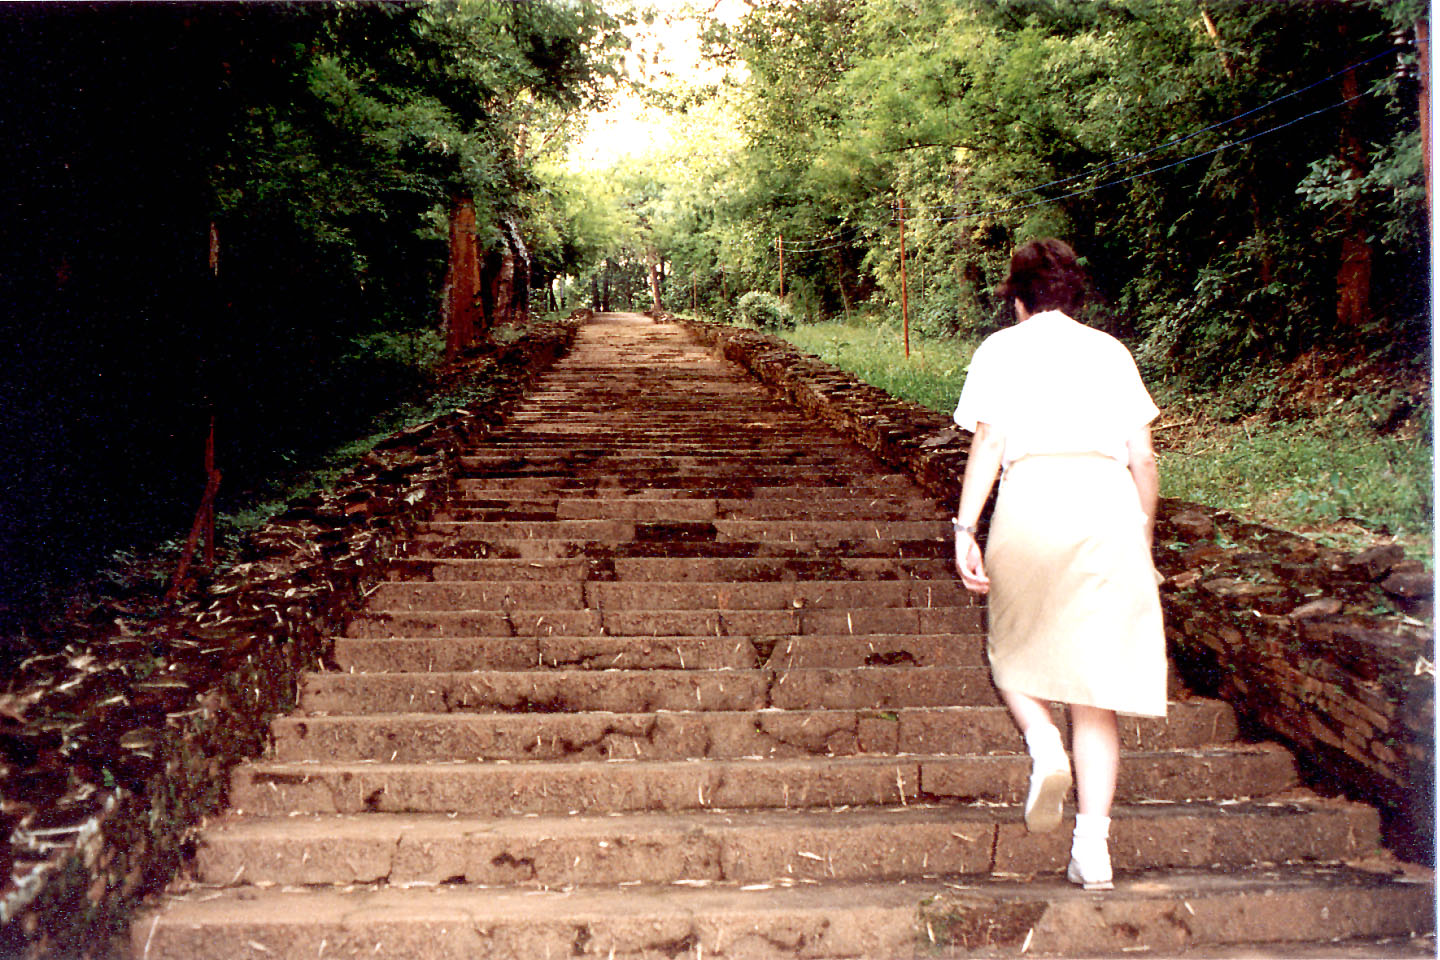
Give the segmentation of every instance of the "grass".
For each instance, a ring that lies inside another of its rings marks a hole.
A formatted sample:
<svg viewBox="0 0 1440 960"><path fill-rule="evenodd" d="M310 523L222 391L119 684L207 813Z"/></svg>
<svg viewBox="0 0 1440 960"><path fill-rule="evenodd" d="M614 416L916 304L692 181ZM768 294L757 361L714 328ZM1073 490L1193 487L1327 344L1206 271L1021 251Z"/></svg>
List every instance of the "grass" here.
<svg viewBox="0 0 1440 960"><path fill-rule="evenodd" d="M909 358L905 356L902 331L895 325L830 322L804 325L780 331L780 335L800 349L845 370L890 394L947 414L952 413L957 402L971 355L978 343L948 339L919 339L912 330Z"/></svg>
<svg viewBox="0 0 1440 960"><path fill-rule="evenodd" d="M1433 563L1433 430L1428 404L1400 427L1383 434L1373 429L1373 409L1394 391L1391 385L1370 385L1351 393L1342 387L1300 418L1277 416L1268 398L1255 399L1256 380L1235 388L1236 396L1187 397L1170 389L1156 398L1165 410L1155 426L1161 464L1161 494L1231 510L1264 524L1304 534L1325 543L1356 550L1383 543L1400 542L1411 556ZM912 338L910 358L905 358L900 333L893 323L854 321L807 324L777 333L799 348L897 396L946 414L954 410L975 341ZM1188 429L1171 429L1188 420Z"/></svg>
<svg viewBox="0 0 1440 960"><path fill-rule="evenodd" d="M1310 419L1292 420L1252 417L1233 422L1198 421L1201 427L1176 444L1161 444L1162 494L1224 507L1266 524L1312 536L1321 542L1354 550L1393 540L1430 565L1433 558L1433 477L1432 430L1428 411L1407 428L1382 435L1369 428L1354 411L1338 407Z"/></svg>

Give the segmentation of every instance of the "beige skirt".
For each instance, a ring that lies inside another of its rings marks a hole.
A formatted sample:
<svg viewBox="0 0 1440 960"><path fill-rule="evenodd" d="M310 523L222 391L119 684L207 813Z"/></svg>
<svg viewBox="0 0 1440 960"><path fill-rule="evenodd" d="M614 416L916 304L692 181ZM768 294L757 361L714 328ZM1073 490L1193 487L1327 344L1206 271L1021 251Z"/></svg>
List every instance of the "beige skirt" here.
<svg viewBox="0 0 1440 960"><path fill-rule="evenodd" d="M1144 535L1145 519L1129 469L1111 457L1081 455L1025 457L1010 465L1001 483L985 550L985 566L992 582L988 603L989 634L988 653L996 687L1048 700L1099 707L1134 716L1166 715L1166 650L1155 573Z"/></svg>

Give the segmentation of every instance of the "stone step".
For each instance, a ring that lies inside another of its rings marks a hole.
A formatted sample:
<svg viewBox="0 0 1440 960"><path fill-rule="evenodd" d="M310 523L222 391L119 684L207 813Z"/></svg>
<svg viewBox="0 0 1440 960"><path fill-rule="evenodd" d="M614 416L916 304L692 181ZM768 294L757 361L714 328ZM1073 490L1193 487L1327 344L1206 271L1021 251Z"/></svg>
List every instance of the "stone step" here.
<svg viewBox="0 0 1440 960"><path fill-rule="evenodd" d="M623 542L579 538L470 540L449 538L437 533L423 533L400 544L401 556L414 559L506 559L539 560L581 558L761 558L812 559L819 557L926 559L944 559L952 556L952 541L929 537L917 540L878 540L871 538L834 541L781 540L759 541L703 539L675 524L637 524L637 539Z"/></svg>
<svg viewBox="0 0 1440 960"><path fill-rule="evenodd" d="M550 761L787 758L822 756L922 754L959 755L1025 751L1023 741L1004 707L944 707L801 709L747 711L697 711L482 714L411 713L282 717L272 721L272 757L281 761L326 760L346 761L367 760L408 763L456 760ZM1237 732L1230 705L1208 699L1171 703L1169 718L1123 718L1121 724L1123 745L1132 751L1194 748L1229 742Z"/></svg>
<svg viewBox="0 0 1440 960"><path fill-rule="evenodd" d="M775 760L625 761L586 764L545 762L517 763L440 762L420 764L257 761L240 765L232 773L230 798L233 809L252 815L283 816L293 812L328 813L391 812L456 813L487 817L699 810L710 808L760 809L899 804L919 800L1015 804L1022 801L1028 785L1029 759L1018 755L948 757L930 755L906 757L844 757ZM1252 798L1271 796L1296 785L1294 758L1276 746L1264 745L1124 753L1116 795L1121 802Z"/></svg>
<svg viewBox="0 0 1440 960"><path fill-rule="evenodd" d="M1057 874L1066 868L1073 819L1050 833L1029 833L1015 808L917 804L905 807L817 810L698 812L661 816L544 817L497 820L431 815L373 814L233 819L208 832L195 857L196 877L204 884L346 884L386 882L392 885L457 883L551 887L687 881L754 883L785 877L808 881L920 878L927 875ZM1140 804L1115 807L1111 835L1112 860L1121 871L1248 865L1261 848L1273 862L1338 862L1366 854L1379 839L1379 822L1372 807L1306 798L1274 802Z"/></svg>
<svg viewBox="0 0 1440 960"><path fill-rule="evenodd" d="M842 541L949 540L952 528L947 520L827 520L772 518L755 520L718 519L711 521L662 523L616 519L586 519L541 521L431 521L417 525L417 538L433 537L446 542L547 539L573 539L613 543L637 540L671 541L677 539L712 541L801 541L820 544Z"/></svg>
<svg viewBox="0 0 1440 960"><path fill-rule="evenodd" d="M781 582L543 581L527 580L509 581L384 582L376 585L366 603L371 612L468 611L592 610L596 611L729 610L851 610L863 608L925 608L970 606L970 596L956 580L911 581L894 579L877 581L823 580Z"/></svg>
<svg viewBox="0 0 1440 960"><path fill-rule="evenodd" d="M524 637L553 635L654 637L659 636L757 636L972 633L983 630L983 612L975 606L935 608L887 608L759 610L613 610L437 611L397 613L366 611L350 619L344 635L352 637L431 636L440 637L508 636Z"/></svg>
<svg viewBox="0 0 1440 960"><path fill-rule="evenodd" d="M460 469L467 475L558 475L579 477L598 476L616 476L629 478L676 476L723 476L733 473L760 476L788 476L816 473L824 475L863 473L875 469L876 463L871 456L855 447L850 455L783 451L747 454L743 451L679 456L631 454L580 458L566 456L466 455L461 458Z"/></svg>
<svg viewBox="0 0 1440 960"><path fill-rule="evenodd" d="M1060 879L1004 883L803 881L782 877L756 884L648 885L606 890L502 890L447 886L402 889L383 885L340 889L198 889L190 896L176 897L132 927L133 952L150 960L255 960L313 960L317 957L401 957L416 960L594 957L641 960L711 957L762 960L865 958L875 960L943 955L1121 956L1140 947L1162 957L1238 945L1310 943L1357 938L1405 937L1434 927L1430 888L1378 873L1342 867L1299 865L1250 871L1170 870L1121 877L1116 890L1100 898Z"/></svg>
<svg viewBox="0 0 1440 960"><path fill-rule="evenodd" d="M978 667L914 666L878 667L830 668L699 670L567 670L563 669L403 673L307 673L300 682L298 708L310 714L403 713L570 713L590 711L649 713L656 711L750 711L770 709L882 709L917 706L990 705L998 702L987 668Z"/></svg>
<svg viewBox="0 0 1440 960"><path fill-rule="evenodd" d="M850 459L869 455L853 443L838 436L794 433L788 441L772 435L756 436L733 435L721 428L707 431L695 431L685 438L664 432L645 435L592 434L561 440L552 436L541 437L531 433L497 434L487 436L469 457L482 458L522 458L532 464L554 459L571 465L631 458L765 458L783 460L793 457L823 456Z"/></svg>
<svg viewBox="0 0 1440 960"><path fill-rule="evenodd" d="M1050 956L1211 955L1211 948L1267 945L1276 957L1292 956L1285 946L1357 938L1409 937L1434 930L1433 904L1422 905L1429 883L1412 881L1392 870L1365 870L1346 866L1268 865L1246 869L1145 872L1129 875L1117 870L1115 890L1098 896L1061 880L958 883L922 905L920 915L927 937L946 947L941 957ZM1254 957L1268 955L1257 951L1240 954Z"/></svg>
<svg viewBox="0 0 1440 960"><path fill-rule="evenodd" d="M403 558L390 563L386 571L387 579L399 581L503 581L593 580L695 582L701 583L822 581L847 580L869 581L890 580L954 581L954 564L948 559L917 559L840 557L819 559L807 557L781 558L739 557L647 558L603 557L536 560L502 559L443 560Z"/></svg>
<svg viewBox="0 0 1440 960"><path fill-rule="evenodd" d="M983 635L974 634L793 636L656 636L652 637L574 636L403 638L336 638L332 656L339 670L358 672L397 672L499 670L523 670L539 667L564 667L572 669L726 669L888 666L984 666Z"/></svg>
<svg viewBox="0 0 1440 960"><path fill-rule="evenodd" d="M653 460L574 465L561 462L530 464L517 459L509 464L489 463L484 458L463 457L459 465L462 475L497 477L563 477L586 481L618 480L633 484L656 483L663 486L667 480L702 480L732 483L739 479L749 481L762 481L770 485L790 485L800 480L825 486L840 485L864 479L876 468L874 463L858 458L850 461L815 458L815 462L788 462L772 460L742 460L738 458L657 458Z"/></svg>
<svg viewBox="0 0 1440 960"><path fill-rule="evenodd" d="M439 508L432 519L440 521L474 521L489 522L520 519L557 520L625 519L670 522L773 519L870 520L897 521L947 519L949 515L931 500L891 497L861 498L832 497L819 500L760 498L688 498L684 499L590 498L465 499L452 501Z"/></svg>
<svg viewBox="0 0 1440 960"><path fill-rule="evenodd" d="M578 411L573 415L558 416L550 404L540 404L533 398L517 406L496 433L502 435L525 436L537 435L567 437L654 435L704 436L717 430L739 435L812 436L831 432L786 404L766 403L760 417L747 421L735 417L733 411L708 409L703 405L693 405L691 409L669 414L656 411L635 412L622 408L600 414Z"/></svg>
<svg viewBox="0 0 1440 960"><path fill-rule="evenodd" d="M897 474L873 474L851 482L822 484L809 477L797 478L791 483L762 482L729 476L710 478L672 478L661 484L636 484L619 477L593 478L587 483L572 477L461 478L456 481L455 490L461 498L528 497L554 496L566 498L655 499L715 498L734 499L754 498L769 499L849 499L892 496L904 497L917 496L919 491L909 477Z"/></svg>

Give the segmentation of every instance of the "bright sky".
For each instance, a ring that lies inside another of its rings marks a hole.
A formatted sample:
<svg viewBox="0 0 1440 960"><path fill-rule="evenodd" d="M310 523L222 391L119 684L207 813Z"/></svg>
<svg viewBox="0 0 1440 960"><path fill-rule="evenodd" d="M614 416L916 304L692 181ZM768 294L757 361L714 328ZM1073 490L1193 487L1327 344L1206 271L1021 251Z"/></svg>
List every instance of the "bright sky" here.
<svg viewBox="0 0 1440 960"><path fill-rule="evenodd" d="M631 76L662 79L666 73L687 81L699 83L719 81L723 71L702 61L699 34L702 19L710 15L734 24L745 11L744 0L649 0L636 0L636 6L649 5L661 14L652 25L638 24L631 31L632 48L626 62ZM629 94L619 95L608 111L591 117L585 139L572 151L571 163L586 167L605 167L625 156L645 152L670 143L672 119L660 110L647 106ZM637 62L644 59L643 74Z"/></svg>

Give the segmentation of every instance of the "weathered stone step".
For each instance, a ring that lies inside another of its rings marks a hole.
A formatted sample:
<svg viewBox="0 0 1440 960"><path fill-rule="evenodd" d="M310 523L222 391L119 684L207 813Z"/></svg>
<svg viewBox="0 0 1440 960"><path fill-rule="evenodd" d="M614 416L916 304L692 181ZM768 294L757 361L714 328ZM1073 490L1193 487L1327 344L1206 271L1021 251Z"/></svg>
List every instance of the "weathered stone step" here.
<svg viewBox="0 0 1440 960"><path fill-rule="evenodd" d="M586 956L624 960L675 960L682 957L758 960L927 957L953 945L950 955L1100 956L1149 947L1153 955L1173 956L1231 945L1306 943L1360 937L1406 936L1433 926L1429 887L1350 868L1306 865L1252 871L1156 870L1120 880L1116 890L1100 898L1060 879L1016 883L920 881L908 884L794 881L782 877L768 883L630 886L615 890L501 890L446 886L430 889L366 886L353 889L195 891L132 926L132 947L149 960L255 960L313 960L317 957L403 957L409 960L473 960Z"/></svg>
<svg viewBox="0 0 1440 960"><path fill-rule="evenodd" d="M644 538L621 542L578 538L543 539L458 540L434 533L423 533L401 544L403 556L415 559L513 559L538 560L586 557L597 558L812 558L828 556L855 558L946 558L952 555L951 541L932 538L913 540L878 540L871 538L834 541L782 540L759 541L700 539L694 530L679 538L668 536L678 524L654 524L643 527Z"/></svg>
<svg viewBox="0 0 1440 960"><path fill-rule="evenodd" d="M572 469L563 465L545 469L473 471L470 477L496 481L505 479L555 481L578 487L708 487L730 487L741 485L748 487L806 485L821 487L854 487L876 476L871 470L843 467L718 463L700 466L655 466L642 469Z"/></svg>
<svg viewBox="0 0 1440 960"><path fill-rule="evenodd" d="M512 559L439 560L435 559L399 559L387 565L387 579L399 581L517 581L579 580L733 582L784 582L830 580L887 580L954 581L954 565L946 559L850 558L758 558L754 557L622 558L575 558L532 561Z"/></svg>
<svg viewBox="0 0 1440 960"><path fill-rule="evenodd" d="M944 707L805 709L746 711L664 711L652 713L594 712L550 714L467 715L422 713L281 717L272 722L273 758L282 761L323 760L375 760L406 763L452 760L566 761L779 758L822 756L920 754L949 755L985 754L1001 751L1024 752L1024 743L1003 707ZM1199 747L1230 741L1237 731L1230 705L1205 699L1171 704L1168 719L1127 719L1121 722L1125 748L1152 750Z"/></svg>
<svg viewBox="0 0 1440 960"><path fill-rule="evenodd" d="M656 711L746 711L770 709L881 709L912 706L989 705L998 702L987 670L979 667L912 666L911 667L803 668L784 670L545 670L402 673L308 673L301 679L298 708L311 714L483 712L568 713L597 710L618 713L650 713Z"/></svg>
<svg viewBox="0 0 1440 960"><path fill-rule="evenodd" d="M764 410L749 422L727 419L727 413L694 408L633 414L620 410L611 415L563 414L557 416L552 410L522 409L516 411L491 437L519 442L527 440L582 445L604 443L607 437L622 441L657 439L704 443L718 436L730 436L744 442L804 443L814 439L827 440L836 438L835 432L787 412Z"/></svg>
<svg viewBox="0 0 1440 960"><path fill-rule="evenodd" d="M592 764L556 763L374 763L252 762L233 770L230 797L234 809L255 815L287 815L294 811L318 813L404 812L464 813L488 818L537 814L656 812L727 808L744 809L887 805L924 799L1013 804L1022 802L1028 783L1029 758L1018 755L985 756L843 757L789 760L633 761ZM1116 796L1121 801L1227 799L1270 796L1296 785L1293 757L1275 746L1259 745L1124 753Z"/></svg>
<svg viewBox="0 0 1440 960"><path fill-rule="evenodd" d="M339 670L370 672L394 672L500 670L524 670L539 667L564 667L576 669L702 669L893 666L983 666L983 637L978 634L886 635L887 634L824 636L658 636L654 637L574 636L403 638L336 638L332 656Z"/></svg>
<svg viewBox="0 0 1440 960"><path fill-rule="evenodd" d="M1070 822L1047 834L1028 833L1014 808L916 804L905 807L821 810L698 812L663 816L635 814L618 817L548 817L495 820L434 815L373 814L236 819L209 830L195 857L196 876L204 884L349 884L356 883L562 886L689 881L756 883L781 877L816 881L918 878L950 875L1059 873L1068 863ZM1273 802L1141 804L1115 808L1111 844L1113 861L1124 871L1248 865L1261 848L1272 862L1339 862L1365 854L1378 842L1379 824L1374 809L1355 804L1308 799Z"/></svg>
<svg viewBox="0 0 1440 960"><path fill-rule="evenodd" d="M821 483L811 477L795 478L793 483L779 483L768 477L762 482L730 475L721 477L669 478L663 483L636 484L620 477L598 477L583 481L573 477L532 477L462 478L456 481L455 489L462 498L532 497L551 496L573 499L594 498L657 499L716 498L741 499L749 497L767 499L850 499L887 496L912 497L919 493L908 476L875 474L852 482Z"/></svg>
<svg viewBox="0 0 1440 960"><path fill-rule="evenodd" d="M759 610L681 610L659 611L614 610L436 611L400 613L366 612L356 616L346 625L347 637L434 636L474 637L485 636L608 635L638 637L671 636L770 636L979 632L984 618L980 607L938 607L930 608L887 608Z"/></svg>
<svg viewBox="0 0 1440 960"><path fill-rule="evenodd" d="M802 498L772 499L749 498L617 499L558 497L504 500L453 500L436 511L435 521L486 521L524 519L569 520L622 519L692 522L714 520L796 519L901 521L949 518L947 513L929 499L875 498L828 498L817 501Z"/></svg>
<svg viewBox="0 0 1440 960"><path fill-rule="evenodd" d="M824 456L858 460L868 455L853 442L835 435L795 433L789 442L773 436L752 436L736 435L723 429L713 429L687 437L678 437L672 433L655 433L647 437L588 435L565 440L528 433L488 435L469 457L485 460L496 458L519 459L534 463L551 460L575 464L636 458L734 458L738 460L757 458L784 460L794 457Z"/></svg>
<svg viewBox="0 0 1440 960"><path fill-rule="evenodd" d="M472 540L576 539L614 543L635 540L658 540L690 539L714 541L802 541L820 543L848 540L942 540L950 535L950 523L940 520L833 520L772 518L759 520L718 520L692 523L667 523L609 519L538 521L433 521L417 525L417 537L431 536L450 542Z"/></svg>
<svg viewBox="0 0 1440 960"><path fill-rule="evenodd" d="M1047 956L1213 955L1208 948L1269 945L1277 958L1293 956L1283 946L1357 938L1407 937L1434 929L1433 903L1428 903L1430 883L1412 882L1389 871L1370 871L1342 866L1290 865L1219 871L1185 870L1116 875L1116 889L1098 897L1062 880L961 883L950 887L921 906L921 919L927 934L948 948L941 957ZM1267 956L1258 950L1244 955Z"/></svg>
<svg viewBox="0 0 1440 960"><path fill-rule="evenodd" d="M375 612L494 610L595 610L599 611L852 609L896 607L968 607L970 597L956 580L917 581L892 579L875 581L817 580L783 582L545 581L493 581L385 582L377 584L368 600L368 609Z"/></svg>
<svg viewBox="0 0 1440 960"><path fill-rule="evenodd" d="M472 454L461 457L460 468L468 474L537 475L557 474L582 477L594 475L634 477L682 475L722 475L733 471L757 475L779 475L813 471L827 473L868 471L878 466L872 457L853 447L854 452L829 454L800 451L735 452L709 454L695 453L684 455L649 455L639 452L596 457L491 455Z"/></svg>

